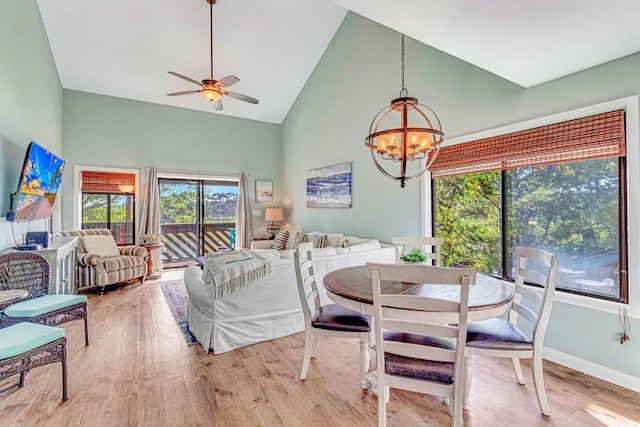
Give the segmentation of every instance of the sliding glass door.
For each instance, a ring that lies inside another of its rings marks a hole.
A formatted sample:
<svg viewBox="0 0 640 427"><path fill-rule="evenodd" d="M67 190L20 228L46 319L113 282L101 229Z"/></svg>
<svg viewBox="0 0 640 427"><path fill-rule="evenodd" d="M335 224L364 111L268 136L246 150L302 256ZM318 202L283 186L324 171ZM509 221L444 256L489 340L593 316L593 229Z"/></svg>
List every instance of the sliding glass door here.
<svg viewBox="0 0 640 427"><path fill-rule="evenodd" d="M162 236L165 247L163 260L168 267L175 266L182 266L207 253L222 250L233 249L235 233L235 218L238 191L237 182L195 180L169 179L160 178L159 183L161 221Z"/></svg>

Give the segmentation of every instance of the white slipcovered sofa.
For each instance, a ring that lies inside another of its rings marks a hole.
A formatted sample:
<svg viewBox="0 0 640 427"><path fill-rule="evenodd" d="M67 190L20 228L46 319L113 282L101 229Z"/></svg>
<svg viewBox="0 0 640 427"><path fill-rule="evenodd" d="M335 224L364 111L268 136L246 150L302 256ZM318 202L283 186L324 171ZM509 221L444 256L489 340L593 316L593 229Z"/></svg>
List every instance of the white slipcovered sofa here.
<svg viewBox="0 0 640 427"><path fill-rule="evenodd" d="M249 345L274 339L304 331L304 324L297 287L293 259L294 249L279 251L268 248L272 241L254 241L251 246L260 255L270 260L272 265L270 274L261 280L248 284L235 293L224 299L214 298L213 284L203 281L203 272L199 267L191 266L185 270L184 278L190 301L188 318L190 330L202 345L206 352L212 350L218 354ZM367 262L384 262L393 263L395 259L395 246L380 243L376 240L347 236L351 245L349 248L323 248L314 250L314 267L322 304L330 302L321 283L324 276L329 272L349 266L363 265Z"/></svg>

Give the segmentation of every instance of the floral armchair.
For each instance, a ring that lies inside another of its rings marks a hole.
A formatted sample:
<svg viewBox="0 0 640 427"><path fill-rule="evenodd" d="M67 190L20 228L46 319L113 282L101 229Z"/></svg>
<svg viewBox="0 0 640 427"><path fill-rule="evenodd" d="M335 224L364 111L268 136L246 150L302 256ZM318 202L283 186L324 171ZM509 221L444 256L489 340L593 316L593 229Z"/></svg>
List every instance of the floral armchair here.
<svg viewBox="0 0 640 427"><path fill-rule="evenodd" d="M59 236L79 236L78 249L78 287L99 287L99 293L103 294L105 286L115 284L137 278L143 283L148 271L148 251L143 247L133 246L117 247L109 229L89 229L85 230L72 230L58 232Z"/></svg>

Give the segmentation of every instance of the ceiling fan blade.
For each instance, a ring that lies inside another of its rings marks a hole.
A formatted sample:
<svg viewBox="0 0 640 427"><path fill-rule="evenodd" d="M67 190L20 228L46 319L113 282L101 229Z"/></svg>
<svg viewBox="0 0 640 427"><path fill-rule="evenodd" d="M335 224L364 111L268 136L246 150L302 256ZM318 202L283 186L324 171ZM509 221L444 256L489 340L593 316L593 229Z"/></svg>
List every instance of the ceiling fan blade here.
<svg viewBox="0 0 640 427"><path fill-rule="evenodd" d="M238 93L232 92L226 92L225 94L231 97L232 98L246 102L254 104L258 104L259 102L258 100L249 96Z"/></svg>
<svg viewBox="0 0 640 427"><path fill-rule="evenodd" d="M171 93L167 94L167 96L177 96L191 94L195 93L199 93L202 91L200 90L189 90L191 91L186 91Z"/></svg>
<svg viewBox="0 0 640 427"><path fill-rule="evenodd" d="M191 78L180 74L172 71L169 71L168 73L177 77L185 80L195 84L201 86L201 83Z"/></svg>
<svg viewBox="0 0 640 427"><path fill-rule="evenodd" d="M240 81L237 77L233 75L229 75L219 80L219 82L222 86L223 87L227 87L232 85Z"/></svg>
<svg viewBox="0 0 640 427"><path fill-rule="evenodd" d="M218 111L223 110L223 105L221 100L216 100L218 101L214 101L214 109Z"/></svg>

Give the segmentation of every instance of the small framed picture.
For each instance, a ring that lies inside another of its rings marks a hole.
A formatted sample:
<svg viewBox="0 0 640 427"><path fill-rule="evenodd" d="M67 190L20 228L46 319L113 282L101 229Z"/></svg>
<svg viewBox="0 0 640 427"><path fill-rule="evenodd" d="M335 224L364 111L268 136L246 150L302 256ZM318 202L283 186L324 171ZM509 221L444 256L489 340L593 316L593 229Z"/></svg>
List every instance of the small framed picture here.
<svg viewBox="0 0 640 427"><path fill-rule="evenodd" d="M273 184L271 180L256 180L256 202L273 202Z"/></svg>

